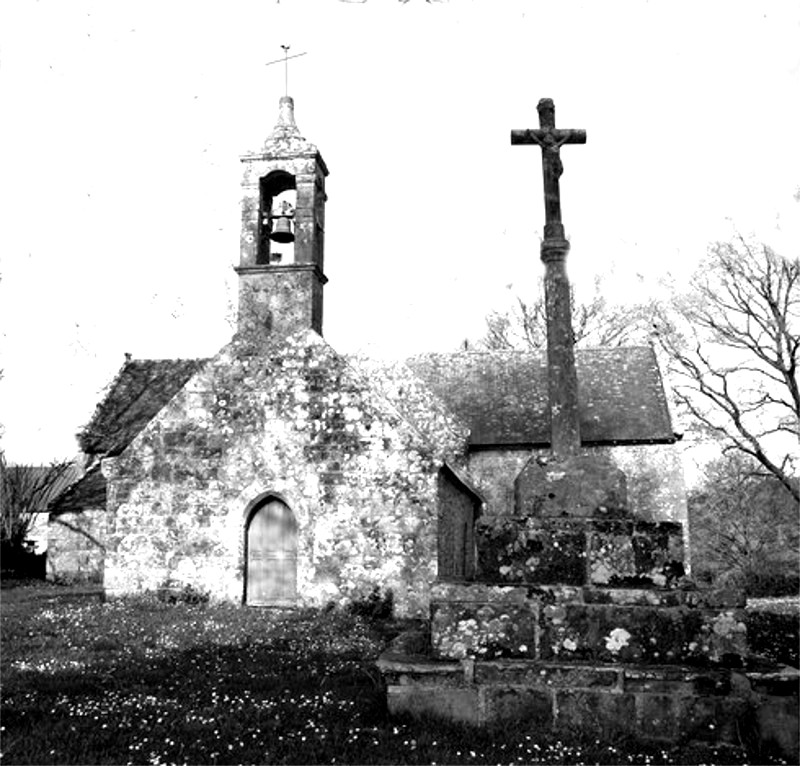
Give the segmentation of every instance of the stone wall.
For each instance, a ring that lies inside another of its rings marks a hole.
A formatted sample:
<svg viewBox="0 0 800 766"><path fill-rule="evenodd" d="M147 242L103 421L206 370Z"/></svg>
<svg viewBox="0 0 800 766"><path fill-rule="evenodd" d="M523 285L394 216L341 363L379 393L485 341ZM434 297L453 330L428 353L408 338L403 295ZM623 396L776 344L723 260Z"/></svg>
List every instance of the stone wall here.
<svg viewBox="0 0 800 766"><path fill-rule="evenodd" d="M398 614L419 616L427 611L429 587L437 575L437 478L445 458L463 462L464 431L423 396L415 401L418 421L428 424L424 436L404 419L392 403L375 392L370 380L335 352L314 331L298 334L256 356L247 356L234 342L203 367L118 458L104 460L103 470L108 482L109 519L105 583L108 596L159 588L168 583L193 586L217 598L241 603L244 593L246 515L255 501L271 494L285 501L298 522L297 578L301 604L317 604L364 597L375 587L393 590Z"/></svg>
<svg viewBox="0 0 800 766"><path fill-rule="evenodd" d="M103 582L104 558L105 552L104 547L106 520L106 512L103 508L64 512L51 515L48 527L47 540L47 579L55 582L76 583L99 583Z"/></svg>

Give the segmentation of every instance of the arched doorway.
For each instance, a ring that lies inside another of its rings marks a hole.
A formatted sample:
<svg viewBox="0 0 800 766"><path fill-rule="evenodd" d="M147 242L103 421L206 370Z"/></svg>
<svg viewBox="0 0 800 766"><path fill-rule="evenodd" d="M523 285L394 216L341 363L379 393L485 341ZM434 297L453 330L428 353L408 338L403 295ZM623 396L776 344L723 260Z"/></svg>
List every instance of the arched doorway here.
<svg viewBox="0 0 800 766"><path fill-rule="evenodd" d="M285 503L274 497L268 497L257 505L250 514L246 532L246 604L251 605L293 605L296 600L297 558L297 525L294 515Z"/></svg>

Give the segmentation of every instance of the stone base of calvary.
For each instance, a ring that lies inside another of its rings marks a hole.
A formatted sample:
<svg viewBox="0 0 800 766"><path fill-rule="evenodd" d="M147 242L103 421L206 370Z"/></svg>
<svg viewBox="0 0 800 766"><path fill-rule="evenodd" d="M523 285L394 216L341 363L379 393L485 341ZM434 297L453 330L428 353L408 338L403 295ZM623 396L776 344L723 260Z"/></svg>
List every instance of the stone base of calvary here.
<svg viewBox="0 0 800 766"><path fill-rule="evenodd" d="M683 535L680 523L636 520L628 509L625 475L610 462L581 448L568 284L564 265L569 246L563 234L558 189L561 144L586 142L584 131L555 130L552 100L539 103L540 130L512 131L512 143L542 146L547 217L541 255L545 264L552 449L548 458L532 458L515 480L515 515L479 519L476 525L476 570L460 581L439 581L433 585L429 625L400 636L379 660L391 712L430 715L477 724L511 720L533 731L581 729L608 735L624 732L643 739L740 743L753 736L790 758L797 757L798 672L749 654L742 593L700 590L685 576Z"/></svg>

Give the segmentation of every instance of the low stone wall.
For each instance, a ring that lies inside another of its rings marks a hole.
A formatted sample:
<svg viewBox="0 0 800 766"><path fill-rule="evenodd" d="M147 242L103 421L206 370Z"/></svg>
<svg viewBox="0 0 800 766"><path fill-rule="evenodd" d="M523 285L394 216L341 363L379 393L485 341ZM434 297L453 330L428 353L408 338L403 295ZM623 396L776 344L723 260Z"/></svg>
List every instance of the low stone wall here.
<svg viewBox="0 0 800 766"><path fill-rule="evenodd" d="M533 731L568 731L572 729L591 730L606 736L621 732L645 740L675 742L679 740L740 743L743 736L753 735L791 758L797 756L798 683L796 670L765 672L721 668L653 667L566 664L530 660L460 661L437 662L424 656L399 654L390 650L377 662L387 684L389 713L433 716L478 725L510 720Z"/></svg>
<svg viewBox="0 0 800 766"><path fill-rule="evenodd" d="M610 588L589 586L440 582L432 586L431 620L427 626L399 637L377 662L386 684L389 710L393 714L431 715L478 725L512 720L534 731L594 730L606 737L620 732L644 740L701 740L741 744L743 736L756 738L792 759L798 754L797 724L800 671L752 655L748 649L743 595L737 592L673 588Z"/></svg>
<svg viewBox="0 0 800 766"><path fill-rule="evenodd" d="M47 550L47 579L54 582L96 584L103 583L106 514L104 509L73 511L52 514L49 522Z"/></svg>

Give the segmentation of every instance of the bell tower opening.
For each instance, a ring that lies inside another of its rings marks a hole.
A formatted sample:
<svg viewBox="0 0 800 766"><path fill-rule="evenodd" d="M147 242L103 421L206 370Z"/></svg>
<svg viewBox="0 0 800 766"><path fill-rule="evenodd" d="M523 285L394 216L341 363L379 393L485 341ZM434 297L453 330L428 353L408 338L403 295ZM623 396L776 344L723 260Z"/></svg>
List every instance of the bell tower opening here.
<svg viewBox="0 0 800 766"><path fill-rule="evenodd" d="M260 265L271 264L287 264L294 263L295 219L297 204L296 178L285 171L275 171L260 179L259 188L258 246L256 257L256 264Z"/></svg>

